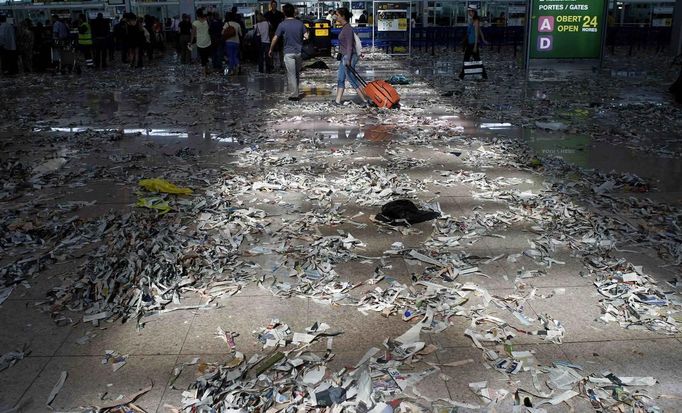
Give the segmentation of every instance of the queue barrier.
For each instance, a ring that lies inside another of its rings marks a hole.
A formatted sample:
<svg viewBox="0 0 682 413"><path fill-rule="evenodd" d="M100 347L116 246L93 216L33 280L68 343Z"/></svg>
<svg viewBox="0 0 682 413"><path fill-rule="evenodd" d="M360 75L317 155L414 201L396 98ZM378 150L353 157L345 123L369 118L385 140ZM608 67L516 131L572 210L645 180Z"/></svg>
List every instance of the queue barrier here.
<svg viewBox="0 0 682 413"><path fill-rule="evenodd" d="M627 47L630 55L636 50L654 48L659 51L668 46L671 36L671 27L608 27L606 45L614 53L616 47ZM455 50L463 47L467 29L465 26L447 27L435 26L437 27L417 27L412 29L412 50L426 51L435 54L436 49L449 48ZM500 51L502 47L513 47L514 55L522 52L524 42L525 28L520 26L496 27L482 27L483 34L487 42L485 46L491 50ZM407 40L387 40L375 39L375 47L387 51L394 48L407 46ZM357 27L353 29L361 39L364 48L370 48L372 44L372 27ZM333 47L338 47L338 35L342 29L336 28L331 28L331 43Z"/></svg>

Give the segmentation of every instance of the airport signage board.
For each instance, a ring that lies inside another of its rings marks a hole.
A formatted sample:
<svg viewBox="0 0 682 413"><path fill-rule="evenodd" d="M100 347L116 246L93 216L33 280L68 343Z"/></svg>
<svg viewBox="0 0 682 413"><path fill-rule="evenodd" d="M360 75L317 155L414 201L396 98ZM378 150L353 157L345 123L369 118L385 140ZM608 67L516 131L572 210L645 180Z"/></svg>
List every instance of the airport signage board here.
<svg viewBox="0 0 682 413"><path fill-rule="evenodd" d="M377 31L382 32L403 32L408 31L408 23L409 19L408 12L409 3L381 3L378 8L376 21Z"/></svg>
<svg viewBox="0 0 682 413"><path fill-rule="evenodd" d="M530 59L601 59L603 41L602 37L606 28L605 9L605 0L531 0L530 4L529 39L528 46Z"/></svg>

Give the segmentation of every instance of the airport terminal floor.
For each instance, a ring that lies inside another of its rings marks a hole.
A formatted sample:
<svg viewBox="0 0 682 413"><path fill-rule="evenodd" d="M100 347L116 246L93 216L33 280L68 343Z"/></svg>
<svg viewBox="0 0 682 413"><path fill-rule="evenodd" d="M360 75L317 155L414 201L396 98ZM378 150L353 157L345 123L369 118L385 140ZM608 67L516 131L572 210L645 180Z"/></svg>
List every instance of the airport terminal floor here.
<svg viewBox="0 0 682 413"><path fill-rule="evenodd" d="M350 86L341 105L335 104L338 62L332 56L303 61L299 101L291 101L285 73L260 74L253 63L243 63L240 74L204 73L198 64L181 64L172 50L136 69L115 60L106 70L0 76L0 412L455 412L682 411L682 299L682 108L667 90L681 70L664 51L619 49L607 53L602 67L545 66L525 74L511 48L482 50L488 79L459 78L463 50L414 51L410 58L367 52L356 66L363 79L390 81L400 96L400 107L384 109L365 104Z"/></svg>

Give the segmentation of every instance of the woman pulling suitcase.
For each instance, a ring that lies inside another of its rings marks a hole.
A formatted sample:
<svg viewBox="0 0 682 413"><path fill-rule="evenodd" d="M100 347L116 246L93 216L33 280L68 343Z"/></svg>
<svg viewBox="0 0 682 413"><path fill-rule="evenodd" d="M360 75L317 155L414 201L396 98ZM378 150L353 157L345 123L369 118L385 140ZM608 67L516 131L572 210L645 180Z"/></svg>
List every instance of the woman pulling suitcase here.
<svg viewBox="0 0 682 413"><path fill-rule="evenodd" d="M342 105L342 98L344 93L346 77L362 99L364 104L367 105L367 98L354 75L350 71L348 66L354 69L357 64L359 57L355 47L355 36L350 24L351 14L347 8L343 7L337 9L337 23L343 27L338 37L340 53L337 57L339 61L339 66L337 80L337 95L334 103L337 105Z"/></svg>

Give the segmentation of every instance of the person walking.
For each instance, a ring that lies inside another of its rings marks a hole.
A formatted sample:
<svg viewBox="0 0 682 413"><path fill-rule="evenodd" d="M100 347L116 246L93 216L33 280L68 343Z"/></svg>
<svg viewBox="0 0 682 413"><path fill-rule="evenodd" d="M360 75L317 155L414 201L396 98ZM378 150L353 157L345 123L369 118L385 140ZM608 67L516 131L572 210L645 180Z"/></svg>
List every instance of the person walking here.
<svg viewBox="0 0 682 413"><path fill-rule="evenodd" d="M227 75L240 73L240 61L239 57L240 49L240 41L242 34L241 27L237 21L237 17L233 12L228 12L225 17L225 22L222 34L224 41L225 51L228 61Z"/></svg>
<svg viewBox="0 0 682 413"><path fill-rule="evenodd" d="M346 77L362 99L364 104L366 104L367 99L359 85L357 80L348 67L355 68L359 59L355 44L355 35L350 24L351 14L347 8L343 7L338 9L336 13L337 17L337 22L343 27L338 37L341 57L339 64L337 79L337 92L335 102L336 105L341 105L345 87Z"/></svg>
<svg viewBox="0 0 682 413"><path fill-rule="evenodd" d="M209 25L205 13L204 8L199 8L196 12L197 19L192 24L192 44L196 44L198 53L202 67L203 67L205 76L209 74L208 61L211 55L211 38L209 32Z"/></svg>
<svg viewBox="0 0 682 413"><path fill-rule="evenodd" d="M91 26L93 39L93 45L94 65L95 69L106 68L107 66L107 40L110 31L108 21L104 18L102 13L98 13L96 18L93 21Z"/></svg>
<svg viewBox="0 0 682 413"><path fill-rule="evenodd" d="M304 39L307 35L307 30L304 25L300 20L295 19L295 7L287 2L283 7L285 18L283 22L279 24L274 37L270 46L269 55L272 59L273 52L278 42L282 39L283 43L284 61L287 73L289 92L289 100L294 101L300 100L299 90L300 74L302 60L301 53Z"/></svg>
<svg viewBox="0 0 682 413"><path fill-rule="evenodd" d="M191 40L192 26L189 15L185 14L182 14L182 19L178 25L179 29L179 36L178 51L180 55L180 59L182 64L189 64L191 60L191 53L188 47Z"/></svg>
<svg viewBox="0 0 682 413"><path fill-rule="evenodd" d="M212 59L211 57L213 70L219 73L223 71L223 62L224 50L222 38L222 30L223 24L218 13L214 12L209 14L209 34L211 39Z"/></svg>
<svg viewBox="0 0 682 413"><path fill-rule="evenodd" d="M285 17L283 13L277 9L277 0L272 0L269 5L269 9L264 15L265 19L270 23L271 33L274 33L277 29L280 23L284 21ZM273 60L273 64L277 62L277 69L281 71L283 70L284 65L282 49L281 44L273 50L276 56Z"/></svg>
<svg viewBox="0 0 682 413"><path fill-rule="evenodd" d="M270 24L261 13L256 13L256 20L255 35L258 40L260 38L258 54L258 69L260 73L265 73L263 72L271 73L272 69L272 63L270 58L268 55L270 47L271 29Z"/></svg>
<svg viewBox="0 0 682 413"><path fill-rule="evenodd" d="M126 42L128 46L128 61L131 68L135 67L139 68L143 66L143 49L145 42L145 37L142 29L141 18L139 22L136 15L129 12L127 20L127 37Z"/></svg>
<svg viewBox="0 0 682 413"><path fill-rule="evenodd" d="M472 57L474 61L480 61L480 44L485 41L480 26L480 19L477 12L473 7L468 8L469 22L467 29L466 40L467 42L463 62L469 62ZM464 79L464 64L459 76L460 79ZM487 74L484 67L483 68L482 75L483 79L487 79Z"/></svg>
<svg viewBox="0 0 682 413"><path fill-rule="evenodd" d="M7 21L7 16L1 13L0 18L0 53L2 61L2 71L3 75L10 75L10 76L18 74L17 49L15 27Z"/></svg>

